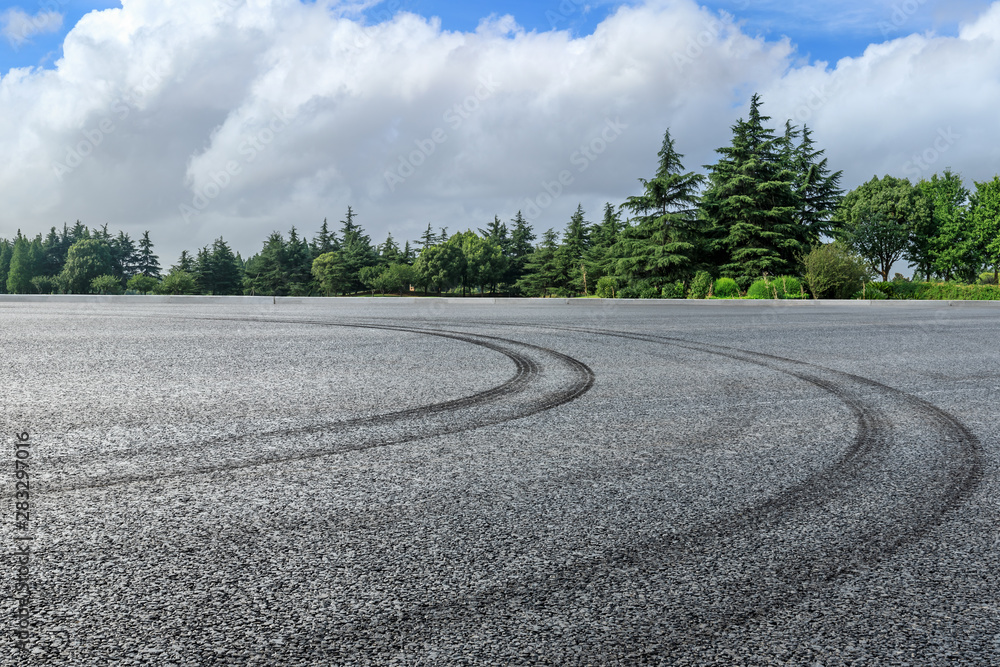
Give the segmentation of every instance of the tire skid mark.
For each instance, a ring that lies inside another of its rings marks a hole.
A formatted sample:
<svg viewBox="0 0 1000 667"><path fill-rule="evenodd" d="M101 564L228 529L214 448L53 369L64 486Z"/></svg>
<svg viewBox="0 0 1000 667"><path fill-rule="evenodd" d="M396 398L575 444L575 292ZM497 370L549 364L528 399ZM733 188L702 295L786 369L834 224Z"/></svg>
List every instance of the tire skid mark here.
<svg viewBox="0 0 1000 667"><path fill-rule="evenodd" d="M512 360L516 368L515 374L504 383L469 396L394 412L367 416L324 424L254 433L210 440L200 445L231 444L253 438L269 438L321 433L327 434L375 426L390 426L414 419L493 405L505 398L524 393L540 380L545 369L537 360L525 354L513 351L503 345L526 348L553 357L571 370L572 378L567 385L531 401L513 413L488 416L479 420L445 423L435 427L415 426L417 432L398 437L339 447L321 447L283 456L265 456L214 465L194 467L179 471L141 475L124 476L88 483L48 488L47 494L106 488L204 474L240 471L264 465L320 458L358 451L403 444L428 438L458 433L528 417L572 401L586 393L594 384L595 376L589 366L565 354L539 346L494 336L408 327L305 320L281 320L265 318L182 318L198 320L306 325L383 330L434 336L472 344L498 352ZM145 450L140 455L156 454L157 450Z"/></svg>
<svg viewBox="0 0 1000 667"><path fill-rule="evenodd" d="M870 407L850 384L861 385L894 402L906 404L916 416L928 421L944 442L957 444L958 452L944 476L944 492L931 496L929 512L914 511L895 524L888 535L880 523L870 524L845 541L810 550L808 545L781 556L760 571L770 577L765 591L753 580L734 587L739 591L727 596L728 603L690 612L670 624L675 636L661 640L657 650L681 651L693 641L710 641L714 635L794 604L824 588L882 563L903 547L919 540L971 495L983 476L983 455L979 440L952 415L920 398L871 379L793 359L731 347L651 334L529 324L510 325L610 336L683 348L762 366L800 379L834 396L847 406L856 421L856 436L846 451L831 465L765 499L689 531L667 535L609 550L599 559L569 566L558 572L544 571L476 591L475 600L428 605L410 611L405 625L413 629L445 620L455 611L482 617L489 606L510 604L511 600L536 600L555 578L560 581L562 590L588 588L602 573L623 571L653 561L667 563L671 558L698 557L699 551L729 537L777 528L795 515L825 506L854 491L863 471L887 453L894 442L892 422ZM632 635L629 645L649 645L649 636ZM924 509L918 501L910 509ZM822 378L816 371L838 379Z"/></svg>
<svg viewBox="0 0 1000 667"><path fill-rule="evenodd" d="M893 402L906 404L915 415L929 422L944 442L958 444L951 466L943 475L944 491L910 503L911 513L901 518L887 535L881 522L870 523L849 539L811 552L807 547L789 555L768 574L779 574L777 582L771 580L765 592L749 584L742 592L751 604L741 606L738 601L703 618L693 614L681 625L686 638L671 645L672 649L696 636L705 639L730 627L758 619L779 608L790 606L819 590L884 562L900 549L922 538L971 495L982 479L984 463L981 445L976 437L952 415L922 399L869 378L771 354L752 352L732 347L651 334L635 334L607 330L565 328L579 332L659 343L751 363L799 378L835 395L851 410L857 422L857 437L843 456L831 466L757 504L753 505L681 538L641 545L650 556L661 557L667 552L707 545L715 540L750 530L759 532L781 524L786 515L829 504L854 489L853 483L877 455L887 454L893 440L891 423L850 390L850 382L865 386ZM612 559L624 567L635 560L633 553L625 552ZM834 375L839 381L823 379L805 370ZM781 367L787 364L798 370Z"/></svg>

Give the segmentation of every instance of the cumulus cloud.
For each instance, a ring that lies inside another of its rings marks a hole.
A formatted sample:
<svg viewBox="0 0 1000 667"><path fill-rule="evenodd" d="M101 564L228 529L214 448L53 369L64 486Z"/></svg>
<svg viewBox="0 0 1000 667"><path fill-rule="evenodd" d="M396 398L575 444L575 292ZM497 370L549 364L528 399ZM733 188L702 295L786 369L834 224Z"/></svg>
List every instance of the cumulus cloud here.
<svg viewBox="0 0 1000 667"><path fill-rule="evenodd" d="M595 219L604 201L620 202L651 174L664 130L669 126L691 170L713 161L754 91L760 92L776 127L786 119L809 124L850 187L882 172L917 178L951 166L970 179L992 177L1000 163L1000 133L994 119L1000 96L1000 2L953 37L914 35L873 45L861 56L829 66L799 65L794 44L747 35L733 18L685 0L652 0L620 8L586 37L563 31L527 32L511 17L490 17L474 32L447 32L435 21L404 12L376 25L365 24L356 11L363 3L215 0L126 0L121 8L89 13L70 31L55 69L14 69L0 81L0 149L8 158L0 168L6 207L0 213L0 236L81 220L138 233L149 228L166 262L221 235L245 254L256 252L268 232L294 226L311 235L325 216L338 221L350 204L374 239L415 239L428 223L457 231L525 211L538 231L563 227L578 203Z"/></svg>
<svg viewBox="0 0 1000 667"><path fill-rule="evenodd" d="M0 31L12 46L17 47L29 41L31 37L40 34L54 33L61 29L63 24L63 15L57 11L44 10L32 16L19 8L13 7L0 14Z"/></svg>

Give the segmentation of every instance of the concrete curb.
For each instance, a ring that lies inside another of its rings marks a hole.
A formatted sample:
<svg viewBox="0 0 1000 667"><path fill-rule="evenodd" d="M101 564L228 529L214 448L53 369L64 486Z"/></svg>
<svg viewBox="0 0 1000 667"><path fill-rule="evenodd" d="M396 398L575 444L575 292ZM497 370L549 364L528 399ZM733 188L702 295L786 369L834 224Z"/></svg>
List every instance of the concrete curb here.
<svg viewBox="0 0 1000 667"><path fill-rule="evenodd" d="M0 303L75 303L198 304L269 305L331 305L364 302L398 305L458 304L476 306L514 305L529 306L567 305L574 306L610 306L656 308L685 306L692 307L787 307L791 308L817 306L858 307L876 306L881 307L1000 307L1000 301L944 300L772 300L602 299L561 298L431 297L298 297L175 295L16 295L0 295Z"/></svg>

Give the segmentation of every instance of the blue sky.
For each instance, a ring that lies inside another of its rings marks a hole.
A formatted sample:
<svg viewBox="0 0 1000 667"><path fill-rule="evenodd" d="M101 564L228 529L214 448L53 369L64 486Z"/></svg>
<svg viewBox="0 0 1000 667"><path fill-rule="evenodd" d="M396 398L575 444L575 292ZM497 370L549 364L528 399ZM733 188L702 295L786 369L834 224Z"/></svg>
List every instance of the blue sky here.
<svg viewBox="0 0 1000 667"><path fill-rule="evenodd" d="M741 23L746 33L773 41L788 36L796 46L799 56L811 62L822 60L832 64L841 58L860 56L868 45L916 32L932 31L938 35L955 35L960 21L972 19L991 3L985 0L877 0L873 2L860 2L745 0L708 0L699 3L710 9L730 13ZM574 35L590 34L603 19L624 3L611 0L552 0L536 2L525 0L469 0L459 3L434 0L386 0L367 11L369 22L376 22L398 11L407 11L427 17L439 17L445 30L473 31L482 19L491 15L512 14L527 31L571 30ZM34 2L0 3L0 15L11 9L19 9L32 16L47 10L55 10L63 15L62 27L56 32L32 35L28 41L15 44L9 38L0 41L0 72L6 73L11 67L43 66L51 67L61 54L61 41L66 34L86 12L122 6L115 0L35 0Z"/></svg>

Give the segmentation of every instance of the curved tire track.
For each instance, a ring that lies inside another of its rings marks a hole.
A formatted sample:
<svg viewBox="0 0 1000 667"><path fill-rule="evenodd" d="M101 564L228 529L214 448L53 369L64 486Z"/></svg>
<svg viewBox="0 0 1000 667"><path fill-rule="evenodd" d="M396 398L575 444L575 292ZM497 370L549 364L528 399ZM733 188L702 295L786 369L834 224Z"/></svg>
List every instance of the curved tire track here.
<svg viewBox="0 0 1000 667"><path fill-rule="evenodd" d="M437 337L467 343L497 352L509 358L515 365L515 374L502 384L469 396L398 411L296 428L275 430L209 440L198 446L233 445L249 439L282 438L312 434L354 436L354 442L343 446L313 448L285 455L261 456L167 472L123 476L49 488L48 492L53 493L102 488L194 475L242 470L263 465L318 458L350 452L402 444L428 438L463 432L528 417L572 401L589 391L595 380L594 372L583 362L551 349L501 337L452 331L385 325L299 320L282 320L258 318L189 318L200 320L305 325L396 331ZM535 396L528 396L520 405L515 400L538 389L547 372L542 358L561 366L570 375L563 385ZM166 452L165 448L151 448L136 454L140 456ZM357 438L361 432L378 429L391 432Z"/></svg>
<svg viewBox="0 0 1000 667"><path fill-rule="evenodd" d="M931 468L928 481L911 485L917 493L885 510L904 509L901 514L871 517L851 535L841 536L841 540L794 549L784 561L768 567L768 591L753 585L744 587L745 598L753 600L752 609L743 606L747 600L728 605L709 615L692 615L684 625L688 634L693 626L709 623L695 634L708 637L733 625L764 617L774 609L794 604L832 583L867 570L892 557L898 550L921 539L959 505L966 501L982 479L984 466L982 448L976 436L952 415L922 399L869 378L788 358L666 336L579 329L583 332L658 343L762 366L803 380L839 398L855 415L857 432L854 442L837 462L825 469L755 505L743 509L687 537L682 545L685 549L749 530L759 532L777 527L794 516L803 518L811 510L822 510L838 503L848 505L852 494L874 496L879 489L862 489L866 470L874 465L892 466L892 448L897 445L891 408L904 408L910 412L909 418L930 426L947 451L949 466L942 470ZM680 545L674 540L643 545L658 557ZM888 408L874 409L869 403L877 395L888 402ZM869 397L859 388L871 391Z"/></svg>
<svg viewBox="0 0 1000 667"><path fill-rule="evenodd" d="M545 572L480 591L469 604L459 600L412 611L405 624L410 630L460 615L485 618L483 606L509 606L513 600L538 602L540 591L548 590L554 604L569 589L581 591L601 582L610 587L609 573L623 586L629 582L629 573L639 576L655 575L665 588L702 595L700 602L711 601L711 593L690 580L692 570L708 580L727 567L732 585L724 600L698 604L670 622L668 636L650 643L650 636L629 633L624 647L646 646L648 651L674 656L695 642L711 642L712 636L794 604L832 584L877 566L902 548L919 540L973 493L983 474L982 448L976 437L953 416L924 400L868 378L788 358L666 336L608 330L523 324L515 325L622 338L675 347L749 363L792 376L834 396L849 409L855 420L856 436L841 456L831 465L753 505L736 510L712 522L606 552L601 559ZM784 550L776 560L771 556L763 534L810 525L810 517L854 505L861 507L880 491L864 488L864 483L880 476L882 468L892 467L892 449L900 444L896 436L899 407L909 413L906 417L929 427L943 445L949 466L928 471L931 479L912 485L917 493L886 508L886 515L864 517L847 536L837 531ZM558 591L551 589L552 581L561 581ZM872 407L881 400L886 407Z"/></svg>

